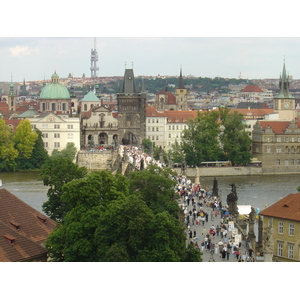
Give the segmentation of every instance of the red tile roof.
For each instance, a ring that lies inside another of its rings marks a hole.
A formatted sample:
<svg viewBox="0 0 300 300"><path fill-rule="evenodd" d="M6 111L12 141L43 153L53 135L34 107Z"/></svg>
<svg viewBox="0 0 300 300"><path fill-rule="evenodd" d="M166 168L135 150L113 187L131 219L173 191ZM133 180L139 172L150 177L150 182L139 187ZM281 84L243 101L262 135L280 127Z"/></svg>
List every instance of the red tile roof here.
<svg viewBox="0 0 300 300"><path fill-rule="evenodd" d="M171 105L172 104L176 104L176 99L175 95L174 95L170 92L166 92L166 94L168 97L168 99L167 104Z"/></svg>
<svg viewBox="0 0 300 300"><path fill-rule="evenodd" d="M263 92L262 88L261 90L257 85L249 85L245 87L241 92Z"/></svg>
<svg viewBox="0 0 300 300"><path fill-rule="evenodd" d="M270 127L276 135L277 134L284 134L285 131L288 126L289 126L290 122L288 121L260 121L260 125L264 131L267 127ZM298 126L299 128L299 124L298 122L296 123Z"/></svg>
<svg viewBox="0 0 300 300"><path fill-rule="evenodd" d="M25 237L36 243L40 244L44 242L48 236L54 229L56 225L56 222L39 212L12 194L4 188L0 188L0 221L11 228L16 230L20 234ZM16 223L20 228L16 229Z"/></svg>
<svg viewBox="0 0 300 300"><path fill-rule="evenodd" d="M26 237L19 233L8 225L4 224L4 222L0 221L0 262L14 262L27 260L42 256L47 257L47 250L40 245L32 241Z"/></svg>
<svg viewBox="0 0 300 300"><path fill-rule="evenodd" d="M146 106L146 117L165 117L168 119L168 123L184 123L190 119L195 119L197 115L197 111L179 111L171 110L160 112L157 111L155 107Z"/></svg>
<svg viewBox="0 0 300 300"><path fill-rule="evenodd" d="M300 193L296 193L294 194L290 194L275 203L267 208L261 211L259 214L263 216L267 216L297 221L300 221Z"/></svg>

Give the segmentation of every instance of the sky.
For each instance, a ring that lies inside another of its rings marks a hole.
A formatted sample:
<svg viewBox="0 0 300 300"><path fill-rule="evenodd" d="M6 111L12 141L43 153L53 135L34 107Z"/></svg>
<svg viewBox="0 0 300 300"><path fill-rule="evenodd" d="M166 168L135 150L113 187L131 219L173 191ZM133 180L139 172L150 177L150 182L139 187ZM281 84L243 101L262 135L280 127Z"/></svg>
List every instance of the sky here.
<svg viewBox="0 0 300 300"><path fill-rule="evenodd" d="M91 50L94 46L94 37L99 58L97 65L99 69L97 76L123 76L125 68L133 68L135 76L153 76L162 75L178 76L181 68L183 75L191 75L205 77L222 77L254 79L279 78L285 60L287 72L295 79L300 78L300 39L297 35L296 10L290 9L288 13L282 14L282 6L273 6L271 14L270 7L255 0L241 13L233 9L231 5L240 6L240 1L216 1L210 5L188 0L183 3L187 9L183 11L173 2L152 0L151 5L142 6L139 1L116 1L104 6L91 6L92 1L86 0L87 5L73 10L57 1L53 0L51 5L45 6L48 11L37 10L33 17L24 13L23 9L28 8L28 2L20 2L17 7L20 8L13 26L7 26L0 38L0 81L25 81L49 79L55 71L61 77L66 77L71 73L74 77L91 76L90 61ZM9 13L4 15L4 24L10 23ZM279 18L278 14L288 16L288 22L284 19ZM268 19L267 15L274 15L273 19ZM40 7L40 2L32 1Z"/></svg>

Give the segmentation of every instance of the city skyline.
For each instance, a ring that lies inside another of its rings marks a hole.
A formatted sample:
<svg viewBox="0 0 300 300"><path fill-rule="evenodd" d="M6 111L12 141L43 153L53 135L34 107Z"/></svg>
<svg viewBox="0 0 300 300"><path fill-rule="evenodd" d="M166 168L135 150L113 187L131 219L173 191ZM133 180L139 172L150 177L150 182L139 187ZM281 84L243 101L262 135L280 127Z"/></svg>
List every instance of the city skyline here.
<svg viewBox="0 0 300 300"><path fill-rule="evenodd" d="M280 38L274 37L144 37L96 37L96 47L99 59L97 64L100 70L96 73L99 77L108 76L123 76L125 68L133 68L135 76L155 76L159 75L178 76L181 68L184 76L192 75L198 77L218 77L252 79L279 78L284 60L289 75L296 79L300 79L300 62L298 55L300 48L300 38L284 37ZM20 81L48 80L55 71L60 77L65 78L71 73L73 77L91 76L90 65L91 51L94 47L94 37L5 37L0 39L0 58L1 62L0 81Z"/></svg>

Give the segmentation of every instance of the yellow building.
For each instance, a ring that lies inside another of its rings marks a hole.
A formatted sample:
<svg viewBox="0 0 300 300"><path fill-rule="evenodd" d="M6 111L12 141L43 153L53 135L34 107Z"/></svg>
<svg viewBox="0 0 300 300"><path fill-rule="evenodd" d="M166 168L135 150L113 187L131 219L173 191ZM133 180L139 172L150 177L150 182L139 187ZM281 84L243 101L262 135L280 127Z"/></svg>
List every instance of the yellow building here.
<svg viewBox="0 0 300 300"><path fill-rule="evenodd" d="M280 200L269 207L263 210L259 214L263 220L263 231L262 238L263 242L262 245L265 258L269 253L272 257L272 261L291 262L295 262L300 261L300 193L296 193L294 194L290 194Z"/></svg>

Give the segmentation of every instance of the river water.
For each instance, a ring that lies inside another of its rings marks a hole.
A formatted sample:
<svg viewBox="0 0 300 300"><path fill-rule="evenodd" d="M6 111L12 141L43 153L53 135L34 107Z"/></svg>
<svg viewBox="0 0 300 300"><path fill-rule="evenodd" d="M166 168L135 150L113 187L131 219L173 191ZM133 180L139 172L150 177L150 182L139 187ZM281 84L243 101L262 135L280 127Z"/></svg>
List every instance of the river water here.
<svg viewBox="0 0 300 300"><path fill-rule="evenodd" d="M230 184L235 182L238 198L238 205L250 205L261 210L277 201L283 197L291 193L297 193L297 187L300 186L300 175L255 175L253 176L237 176L217 177L219 192L223 204L226 204L226 199L231 190ZM2 181L2 186L16 196L37 210L42 212L42 205L47 199L47 194L48 187L44 186L41 180L39 180L39 172L31 171L24 172L17 172L13 173L9 172L0 172L0 178ZM201 177L200 181L202 185L207 186L211 191L213 184L213 177Z"/></svg>

